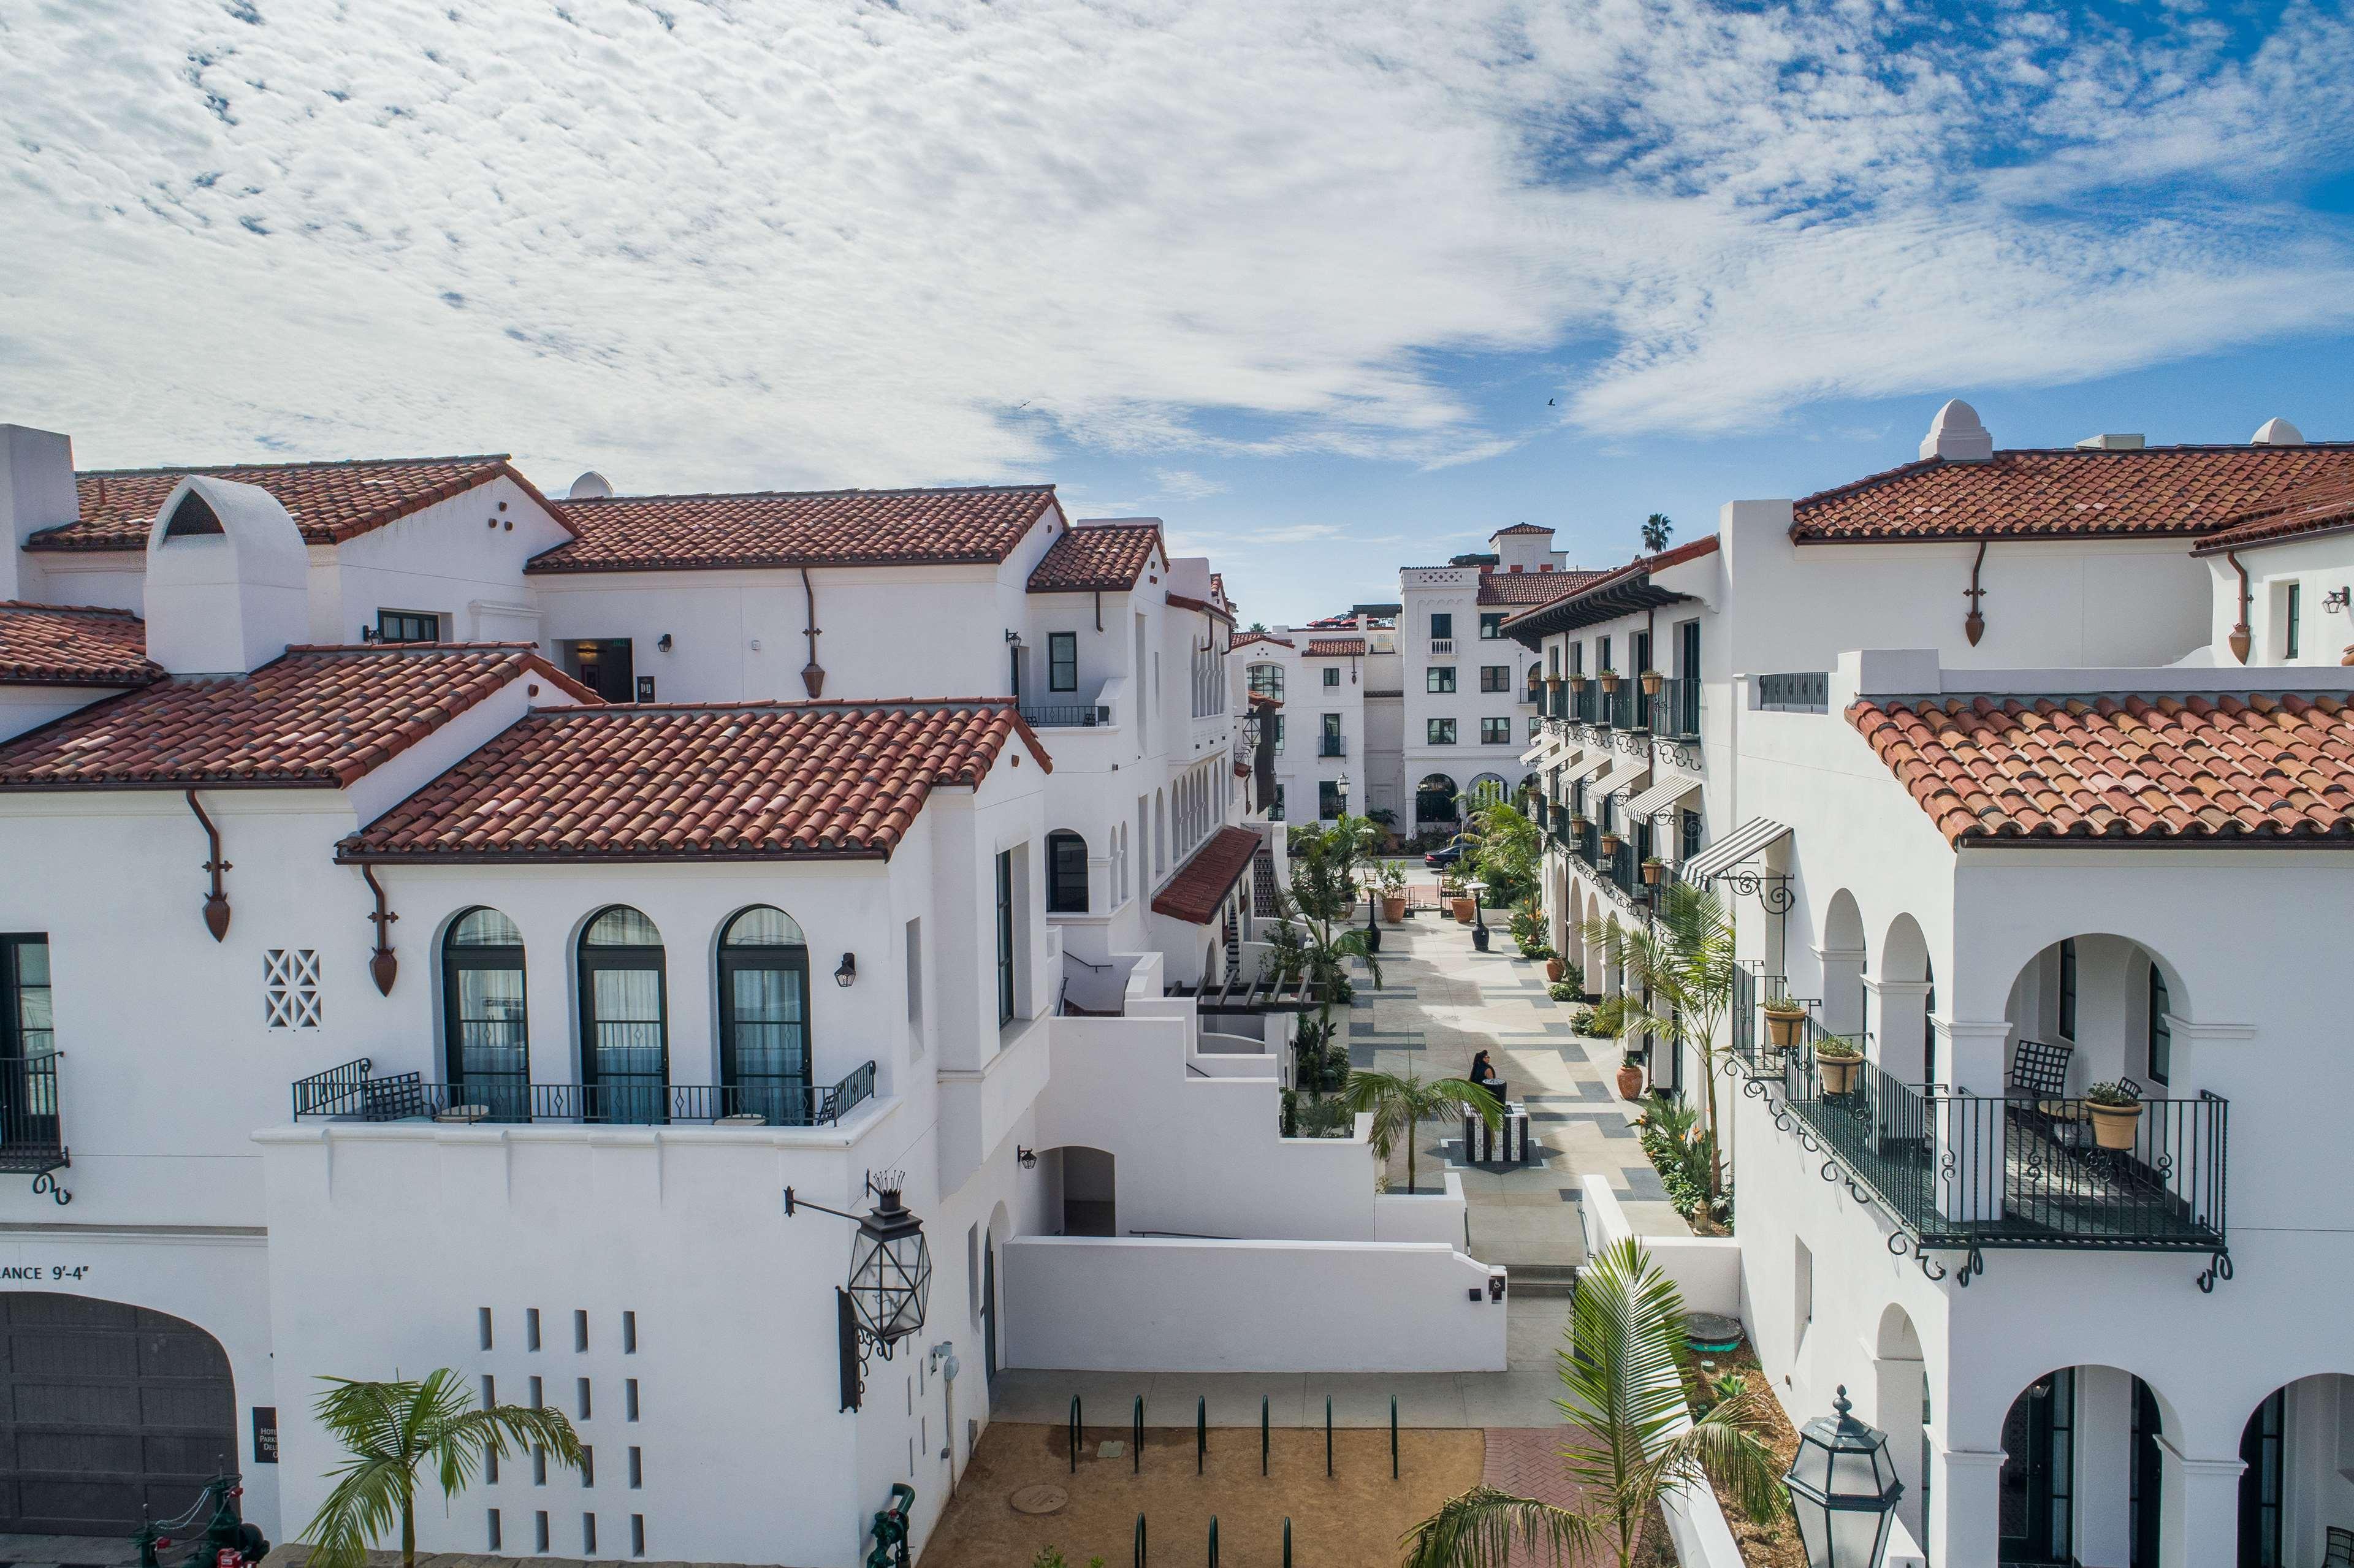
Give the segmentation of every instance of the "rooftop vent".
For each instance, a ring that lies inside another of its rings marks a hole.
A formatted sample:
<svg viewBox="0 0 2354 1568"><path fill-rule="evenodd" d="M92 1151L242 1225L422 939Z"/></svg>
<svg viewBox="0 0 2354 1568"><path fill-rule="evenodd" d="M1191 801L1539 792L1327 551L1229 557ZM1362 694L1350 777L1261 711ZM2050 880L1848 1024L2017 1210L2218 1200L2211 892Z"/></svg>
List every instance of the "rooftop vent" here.
<svg viewBox="0 0 2354 1568"><path fill-rule="evenodd" d="M217 515L198 492L191 488L186 492L168 520L164 531L164 538L223 534L225 530Z"/></svg>
<svg viewBox="0 0 2354 1568"><path fill-rule="evenodd" d="M2146 437L2141 433L2103 433L2087 438L2076 443L2077 450L2115 451L2139 450L2146 447Z"/></svg>
<svg viewBox="0 0 2354 1568"><path fill-rule="evenodd" d="M594 470L583 471L572 483L567 493L568 499L593 499L610 497L614 493L611 483L600 473Z"/></svg>
<svg viewBox="0 0 2354 1568"><path fill-rule="evenodd" d="M2267 420L2251 438L2251 444L2278 446L2301 446L2306 444L2306 439L2298 428L2284 418L2275 417Z"/></svg>
<svg viewBox="0 0 2354 1568"><path fill-rule="evenodd" d="M1959 399L1951 399L1938 410L1918 451L1922 460L1941 459L1949 461L1978 461L1990 460L1993 452L1992 440L1972 406Z"/></svg>

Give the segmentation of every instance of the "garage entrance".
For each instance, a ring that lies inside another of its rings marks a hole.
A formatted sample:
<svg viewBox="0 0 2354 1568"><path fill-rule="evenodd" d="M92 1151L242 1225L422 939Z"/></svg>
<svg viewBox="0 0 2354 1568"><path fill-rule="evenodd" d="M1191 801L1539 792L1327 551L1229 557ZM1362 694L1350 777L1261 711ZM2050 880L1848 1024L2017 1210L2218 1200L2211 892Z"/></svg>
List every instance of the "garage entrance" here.
<svg viewBox="0 0 2354 1568"><path fill-rule="evenodd" d="M51 1293L0 1292L0 1532L126 1536L140 1527L143 1503L156 1520L184 1512L213 1475L238 1463L235 1396L227 1352L208 1333L179 1319L124 1304Z"/></svg>

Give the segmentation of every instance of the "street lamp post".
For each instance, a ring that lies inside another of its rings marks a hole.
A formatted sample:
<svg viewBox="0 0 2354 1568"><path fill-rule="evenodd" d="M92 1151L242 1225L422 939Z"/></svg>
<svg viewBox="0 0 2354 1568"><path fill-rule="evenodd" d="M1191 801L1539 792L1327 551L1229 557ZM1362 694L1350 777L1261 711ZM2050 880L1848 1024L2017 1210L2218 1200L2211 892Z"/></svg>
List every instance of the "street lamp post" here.
<svg viewBox="0 0 2354 1568"><path fill-rule="evenodd" d="M1885 1435L1852 1417L1843 1385L1834 1401L1834 1415L1811 1419L1801 1430L1797 1452L1784 1480L1809 1568L1882 1568L1896 1503L1903 1489L1886 1450Z"/></svg>
<svg viewBox="0 0 2354 1568"><path fill-rule="evenodd" d="M1481 897L1487 885L1483 881L1474 880L1464 884L1465 891L1473 902L1475 916L1472 938L1476 950L1482 952L1489 950L1491 932L1484 926L1484 913Z"/></svg>
<svg viewBox="0 0 2354 1568"><path fill-rule="evenodd" d="M1378 953L1383 938L1377 923L1377 891L1374 884L1368 882L1366 887L1368 923L1366 929L1366 946L1369 953ZM1350 778L1344 769L1337 780L1336 789L1341 818L1346 819L1352 786Z"/></svg>

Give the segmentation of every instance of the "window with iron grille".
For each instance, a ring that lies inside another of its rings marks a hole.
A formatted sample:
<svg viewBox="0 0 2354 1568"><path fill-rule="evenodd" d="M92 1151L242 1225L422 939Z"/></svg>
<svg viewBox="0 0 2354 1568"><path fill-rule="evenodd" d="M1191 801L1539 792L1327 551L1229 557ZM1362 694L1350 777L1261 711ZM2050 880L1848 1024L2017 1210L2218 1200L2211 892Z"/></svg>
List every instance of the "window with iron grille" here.
<svg viewBox="0 0 2354 1568"><path fill-rule="evenodd" d="M268 949L265 954L265 1025L271 1030L316 1029L322 1025L318 956L313 949Z"/></svg>

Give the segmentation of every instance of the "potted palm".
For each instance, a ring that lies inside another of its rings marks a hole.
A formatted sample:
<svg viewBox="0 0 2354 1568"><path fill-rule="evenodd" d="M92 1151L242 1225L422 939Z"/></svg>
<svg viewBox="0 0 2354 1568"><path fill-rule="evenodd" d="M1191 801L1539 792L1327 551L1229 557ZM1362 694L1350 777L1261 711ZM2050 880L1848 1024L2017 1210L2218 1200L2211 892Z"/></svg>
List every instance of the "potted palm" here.
<svg viewBox="0 0 2354 1568"><path fill-rule="evenodd" d="M1770 1046L1778 1051L1787 1051L1797 1047L1807 1015L1806 1008L1785 993L1776 993L1765 1001L1763 1010L1766 1022Z"/></svg>
<svg viewBox="0 0 2354 1568"><path fill-rule="evenodd" d="M2137 1094L2123 1084L2111 1082L2090 1086L2084 1098L2092 1121L2096 1145L2104 1150L2125 1150L2135 1147L2143 1107Z"/></svg>
<svg viewBox="0 0 2354 1568"><path fill-rule="evenodd" d="M1599 673L1598 679L1602 691L1606 694L1615 694L1620 683L1620 674L1614 669L1606 668Z"/></svg>
<svg viewBox="0 0 2354 1568"><path fill-rule="evenodd" d="M1648 696L1657 696L1662 688L1664 677L1662 672L1655 669L1646 669L1640 673L1639 678L1644 694Z"/></svg>
<svg viewBox="0 0 2354 1568"><path fill-rule="evenodd" d="M1816 1049L1816 1061L1825 1096L1843 1096L1850 1093L1860 1074L1863 1057L1861 1051L1851 1042L1837 1036L1822 1040Z"/></svg>

